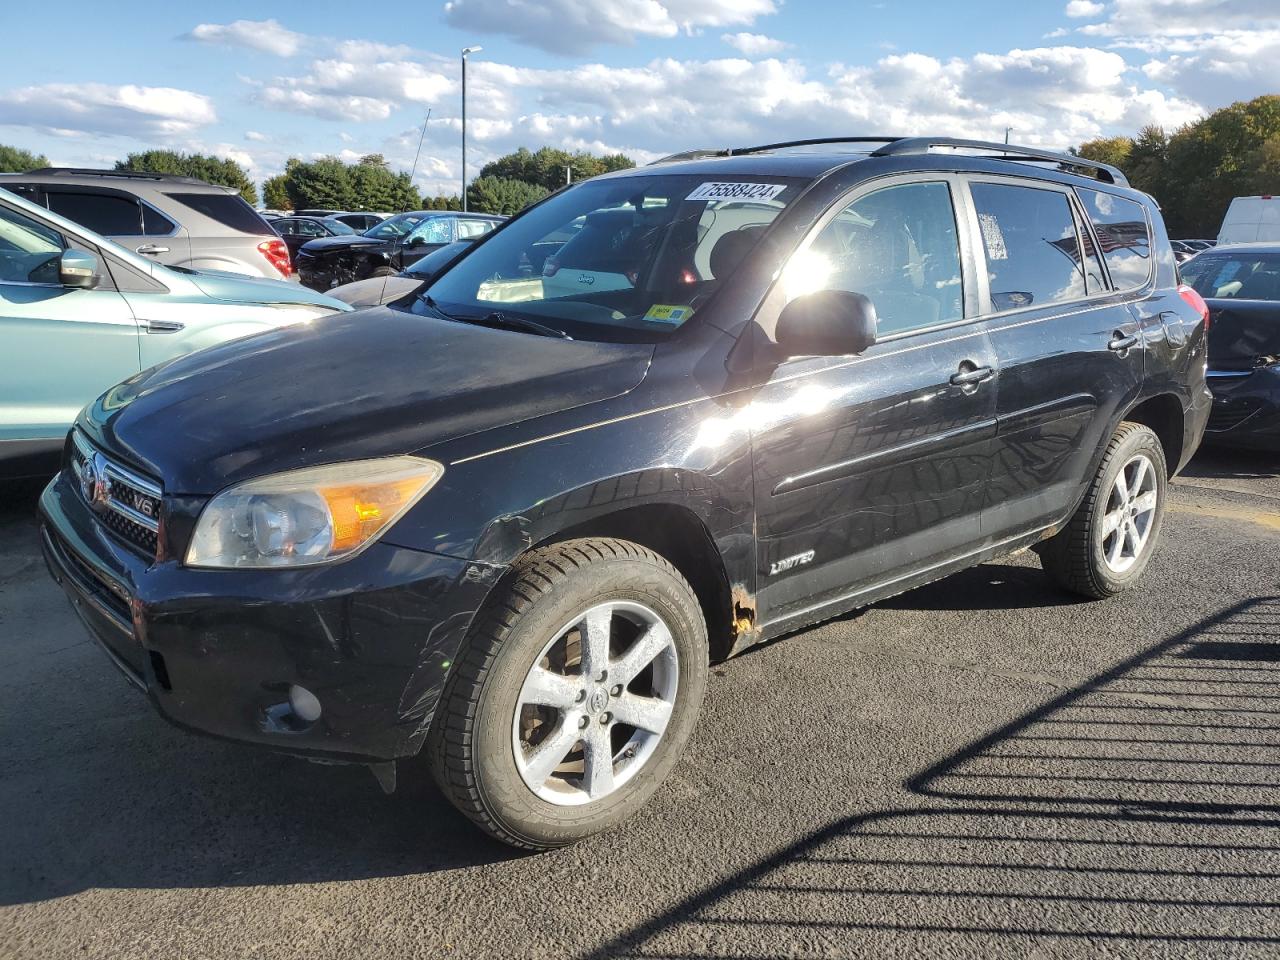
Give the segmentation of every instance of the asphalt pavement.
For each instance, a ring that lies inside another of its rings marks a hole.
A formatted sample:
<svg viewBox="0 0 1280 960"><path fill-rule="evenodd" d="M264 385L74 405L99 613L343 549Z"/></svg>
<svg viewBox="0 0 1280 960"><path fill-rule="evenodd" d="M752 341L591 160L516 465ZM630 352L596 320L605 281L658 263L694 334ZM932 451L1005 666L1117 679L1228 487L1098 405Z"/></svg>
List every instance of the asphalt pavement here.
<svg viewBox="0 0 1280 960"><path fill-rule="evenodd" d="M1080 602L1049 587L1032 553L993 562L718 664L690 751L643 814L617 831L556 853L521 855L483 838L437 794L421 768L403 764L400 791L385 797L365 769L321 766L185 734L161 721L90 642L40 561L32 513L37 487L6 487L0 501L0 958L681 957L1275 957L1280 954L1280 458L1203 455L1174 487L1162 545L1139 589L1105 602Z"/></svg>

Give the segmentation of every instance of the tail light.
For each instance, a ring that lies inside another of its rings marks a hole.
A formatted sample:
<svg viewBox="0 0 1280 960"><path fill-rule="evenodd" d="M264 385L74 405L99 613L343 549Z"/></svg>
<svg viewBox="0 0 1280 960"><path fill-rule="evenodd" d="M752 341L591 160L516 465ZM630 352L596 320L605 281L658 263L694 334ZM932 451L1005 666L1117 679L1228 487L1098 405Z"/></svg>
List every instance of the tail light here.
<svg viewBox="0 0 1280 960"><path fill-rule="evenodd" d="M548 257L544 262L542 273L543 277L554 277L560 268L558 261L553 257Z"/></svg>
<svg viewBox="0 0 1280 960"><path fill-rule="evenodd" d="M293 268L288 249L284 241L278 237L261 242L257 247L259 251L276 270L286 278L292 275Z"/></svg>
<svg viewBox="0 0 1280 960"><path fill-rule="evenodd" d="M1192 287L1186 284L1179 284L1178 293L1185 302L1199 313L1203 321L1206 333L1210 324L1210 308L1202 296Z"/></svg>

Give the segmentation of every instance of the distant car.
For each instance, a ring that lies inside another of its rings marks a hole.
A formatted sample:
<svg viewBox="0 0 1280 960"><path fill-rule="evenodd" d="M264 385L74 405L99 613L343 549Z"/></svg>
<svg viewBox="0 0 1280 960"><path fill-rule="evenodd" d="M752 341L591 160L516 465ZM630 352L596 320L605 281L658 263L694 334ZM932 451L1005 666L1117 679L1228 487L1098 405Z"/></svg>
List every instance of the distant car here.
<svg viewBox="0 0 1280 960"><path fill-rule="evenodd" d="M392 276L432 251L461 239L475 239L491 231L506 219L500 216L442 211L418 211L395 215L360 235L315 239L303 245L294 261L302 283L316 290L325 291L336 286L371 277Z"/></svg>
<svg viewBox="0 0 1280 960"><path fill-rule="evenodd" d="M322 217L331 216L345 212L345 211L335 209L313 208L297 209L291 213L294 216L318 216Z"/></svg>
<svg viewBox="0 0 1280 960"><path fill-rule="evenodd" d="M1216 245L1216 241L1205 239L1188 239L1183 242L1197 250L1201 251L1212 248Z"/></svg>
<svg viewBox="0 0 1280 960"><path fill-rule="evenodd" d="M1224 218L1217 240L1218 244L1280 241L1280 199L1270 195L1238 197L1233 199Z"/></svg>
<svg viewBox="0 0 1280 960"><path fill-rule="evenodd" d="M353 229L356 233L362 233L389 218L392 214L387 214L368 212L346 212L332 215L332 219L340 221Z"/></svg>
<svg viewBox="0 0 1280 960"><path fill-rule="evenodd" d="M1182 263L1190 259L1200 252L1200 249L1194 246L1188 241L1172 240L1171 245L1177 262Z"/></svg>
<svg viewBox="0 0 1280 960"><path fill-rule="evenodd" d="M62 168L45 168L24 173L0 175L0 186L158 263L200 270L214 270L273 279L290 279L292 269L288 248L264 218L233 189L179 176L132 171Z"/></svg>
<svg viewBox="0 0 1280 960"><path fill-rule="evenodd" d="M1256 449L1280 451L1280 243L1267 244L1223 245L1202 253L1182 267L1182 277L1204 297L1211 311L1207 380L1215 399L1205 436L1206 442Z"/></svg>
<svg viewBox="0 0 1280 960"><path fill-rule="evenodd" d="M350 309L347 305L294 284L230 274L173 269L157 264L9 192L0 189L0 354L4 364L0 382L0 478L52 473L55 458L79 409L107 388L161 362L230 339Z"/></svg>
<svg viewBox="0 0 1280 960"><path fill-rule="evenodd" d="M442 273L458 259L462 252L470 248L475 240L462 240L442 247L424 256L399 274L369 278L336 287L328 291L328 295L355 308L382 305L399 299L424 285Z"/></svg>
<svg viewBox="0 0 1280 960"><path fill-rule="evenodd" d="M349 236L358 232L348 224L335 217L299 217L281 217L271 224L287 245L291 258L296 257L298 251L303 244L317 238L337 236Z"/></svg>

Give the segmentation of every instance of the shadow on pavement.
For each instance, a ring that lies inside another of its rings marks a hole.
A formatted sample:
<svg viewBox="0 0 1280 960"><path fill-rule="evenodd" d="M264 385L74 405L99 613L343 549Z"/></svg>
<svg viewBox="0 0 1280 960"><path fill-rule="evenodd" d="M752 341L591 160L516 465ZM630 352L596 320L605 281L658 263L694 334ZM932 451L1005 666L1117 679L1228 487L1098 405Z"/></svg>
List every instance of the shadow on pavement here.
<svg viewBox="0 0 1280 960"><path fill-rule="evenodd" d="M590 957L955 956L1055 956L1071 953L1141 956L1277 956L1280 940L1280 597L1265 597L1232 607L1048 702L908 781L920 804L842 819L692 897L592 953Z"/></svg>
<svg viewBox="0 0 1280 960"><path fill-rule="evenodd" d="M1280 476L1280 453L1272 453L1236 450L1222 447L1206 446L1201 448L1179 476L1189 478L1232 479L1256 479Z"/></svg>

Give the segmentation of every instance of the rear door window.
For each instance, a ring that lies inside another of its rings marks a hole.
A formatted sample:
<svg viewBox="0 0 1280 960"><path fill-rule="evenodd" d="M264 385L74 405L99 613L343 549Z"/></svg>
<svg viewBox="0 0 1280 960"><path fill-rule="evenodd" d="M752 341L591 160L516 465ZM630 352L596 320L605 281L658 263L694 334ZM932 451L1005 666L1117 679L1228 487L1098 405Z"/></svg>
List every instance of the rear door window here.
<svg viewBox="0 0 1280 960"><path fill-rule="evenodd" d="M495 227L495 222L484 220L467 220L459 219L458 224L458 239L469 239L479 237L491 231Z"/></svg>
<svg viewBox="0 0 1280 960"><path fill-rule="evenodd" d="M1086 296L1085 274L1081 261L1076 225L1067 195L1056 190L976 181L971 188L984 248L992 306L997 313L1073 300Z"/></svg>
<svg viewBox="0 0 1280 960"><path fill-rule="evenodd" d="M49 209L95 232L108 237L119 236L143 236L142 219L142 206L136 199L118 195L89 192L72 192L48 190L47 195Z"/></svg>
<svg viewBox="0 0 1280 960"><path fill-rule="evenodd" d="M1132 289L1144 285L1151 276L1151 239L1149 226L1142 204L1103 192L1087 189L1077 189L1077 193L1094 227L1116 290Z"/></svg>
<svg viewBox="0 0 1280 960"><path fill-rule="evenodd" d="M230 229L242 233L267 236L275 235L272 229L255 210L238 195L214 193L174 192L165 195ZM198 229L190 231L193 236L199 236L204 232Z"/></svg>

